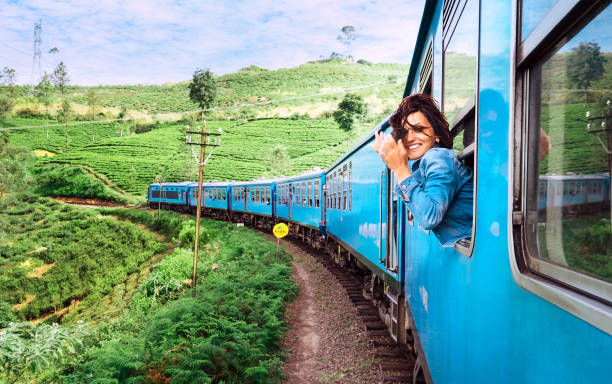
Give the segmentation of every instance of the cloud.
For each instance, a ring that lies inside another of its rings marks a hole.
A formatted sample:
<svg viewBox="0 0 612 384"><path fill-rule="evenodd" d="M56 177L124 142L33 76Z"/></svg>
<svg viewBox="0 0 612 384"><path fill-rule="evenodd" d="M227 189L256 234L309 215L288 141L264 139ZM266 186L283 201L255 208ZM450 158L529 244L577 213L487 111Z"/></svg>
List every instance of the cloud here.
<svg viewBox="0 0 612 384"><path fill-rule="evenodd" d="M419 24L423 0L399 1L354 0L337 2L314 0L306 2L300 1L265 0L259 1L144 0L120 2L103 0L93 2L77 0L40 0L20 1L0 0L0 41L10 46L0 44L0 64L16 68L20 84L30 82L33 25L41 17L43 26L42 43L43 69L50 71L62 59L68 67L73 83L85 85L138 83L143 84L187 80L196 68L209 68L216 74L228 73L252 64L271 69L295 66L345 49L336 39L343 25L355 25L359 36L352 45L353 57L378 62L409 62ZM46 53L54 46L61 51L54 56Z"/></svg>

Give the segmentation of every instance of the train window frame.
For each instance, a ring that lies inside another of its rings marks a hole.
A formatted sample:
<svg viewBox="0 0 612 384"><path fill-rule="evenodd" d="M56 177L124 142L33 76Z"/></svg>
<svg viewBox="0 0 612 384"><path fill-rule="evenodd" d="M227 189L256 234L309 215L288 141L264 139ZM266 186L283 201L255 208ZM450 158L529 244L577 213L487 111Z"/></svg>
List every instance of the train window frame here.
<svg viewBox="0 0 612 384"><path fill-rule="evenodd" d="M521 287L611 335L612 335L612 284L577 271L561 267L532 256L528 241L528 227L533 220L532 214L528 212L528 199L537 199L537 195L528 184L538 166L535 146L539 140L529 119L531 115L531 70L556 52L594 20L598 15L610 5L610 1L569 0L557 3L539 23L525 40L521 41L521 19L522 1L515 2L512 24L512 58L514 69L511 80L514 95L511 99L511 115L513 119L509 144L510 161L509 184L509 219L508 227L510 267L514 279ZM569 191L564 188L555 188L557 198Z"/></svg>
<svg viewBox="0 0 612 384"><path fill-rule="evenodd" d="M315 208L319 208L320 206L320 182L318 179L314 181L314 200Z"/></svg>
<svg viewBox="0 0 612 384"><path fill-rule="evenodd" d="M352 161L349 161L349 211L352 212Z"/></svg>
<svg viewBox="0 0 612 384"><path fill-rule="evenodd" d="M459 25L462 21L462 16L468 1L476 1L478 11L477 20L476 54L475 85L475 92L449 124L453 143L456 136L465 131L468 124L473 126L473 140L470 145L465 146L465 136L463 141L464 148L457 154L457 158L464 164L469 165L473 172L473 215L471 233L471 238L462 239L452 247L457 251L470 259L473 254L475 245L477 213L478 157L478 144L480 76L481 19L482 19L481 4L480 0L455 1L447 10L443 9L443 13L448 12L443 18L442 34L441 51L441 68L440 81L441 109L445 114L445 96L446 53ZM412 223L414 218L407 208L408 222ZM432 68L431 79L433 85L433 68ZM432 53L435 48L432 43ZM472 162L469 164L470 158Z"/></svg>
<svg viewBox="0 0 612 384"><path fill-rule="evenodd" d="M314 198L313 190L312 181L308 181L307 185L307 189L308 193L307 194L308 203L308 207L313 207L313 196Z"/></svg>

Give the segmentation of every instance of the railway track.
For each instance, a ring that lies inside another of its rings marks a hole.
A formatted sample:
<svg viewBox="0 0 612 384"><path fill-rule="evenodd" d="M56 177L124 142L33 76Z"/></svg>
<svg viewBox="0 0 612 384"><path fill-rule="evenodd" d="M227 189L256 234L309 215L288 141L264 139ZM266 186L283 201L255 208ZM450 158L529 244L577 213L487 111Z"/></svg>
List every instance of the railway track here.
<svg viewBox="0 0 612 384"><path fill-rule="evenodd" d="M413 356L407 349L394 341L389 334L387 327L380 317L375 302L364 295L364 287L360 280L348 270L339 266L327 256L308 249L316 258L336 279L342 286L351 301L356 308L366 331L375 350L375 354L383 372L383 383L413 383L413 373L415 362Z"/></svg>

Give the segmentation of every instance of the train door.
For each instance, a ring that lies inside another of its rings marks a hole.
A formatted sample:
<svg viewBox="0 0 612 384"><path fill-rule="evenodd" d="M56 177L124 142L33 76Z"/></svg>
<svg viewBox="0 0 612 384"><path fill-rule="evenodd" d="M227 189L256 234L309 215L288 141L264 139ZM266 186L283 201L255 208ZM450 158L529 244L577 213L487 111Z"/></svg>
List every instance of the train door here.
<svg viewBox="0 0 612 384"><path fill-rule="evenodd" d="M389 169L387 169L386 180L387 178L387 196L386 200L387 236L386 248L387 256L385 259L385 268L391 273L397 275L399 271L399 262L398 253L400 236L398 234L398 199L393 192L393 183L395 182L395 178Z"/></svg>
<svg viewBox="0 0 612 384"><path fill-rule="evenodd" d="M292 219L292 213L293 201L294 191L293 184L289 184L289 219Z"/></svg>
<svg viewBox="0 0 612 384"><path fill-rule="evenodd" d="M249 190L245 187L243 188L244 206L244 210L246 213L247 209L247 205L249 196L248 191Z"/></svg>
<svg viewBox="0 0 612 384"><path fill-rule="evenodd" d="M388 222L388 211L389 213L388 203L389 185L388 187L389 172L386 168L379 172L379 218L378 232L379 256L379 264L386 265L387 261L387 255L389 254L388 233L389 229Z"/></svg>

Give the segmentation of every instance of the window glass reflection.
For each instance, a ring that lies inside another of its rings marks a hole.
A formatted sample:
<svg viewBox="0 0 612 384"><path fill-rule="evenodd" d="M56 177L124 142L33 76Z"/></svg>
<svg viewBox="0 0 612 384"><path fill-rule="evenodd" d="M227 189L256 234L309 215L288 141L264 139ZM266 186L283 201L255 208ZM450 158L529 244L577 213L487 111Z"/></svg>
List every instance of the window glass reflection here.
<svg viewBox="0 0 612 384"><path fill-rule="evenodd" d="M444 75L443 110L452 129L458 113L468 105L472 103L476 92L477 80L478 22L478 0L469 0L464 9L455 30L446 46L444 54ZM454 148L459 150L463 149L462 133L455 138Z"/></svg>
<svg viewBox="0 0 612 384"><path fill-rule="evenodd" d="M610 103L612 99L612 42L608 27L612 21L612 10L610 6L589 23L586 27L550 56L542 61L531 70L530 109L530 129L533 145L531 149L532 164L538 164L537 173L532 173L529 209L532 213L529 220L531 256L612 283L612 240L610 198L610 171L612 167L612 154L608 154L612 149L612 113Z"/></svg>
<svg viewBox="0 0 612 384"><path fill-rule="evenodd" d="M546 15L560 0L525 0L522 2L521 35L523 42Z"/></svg>

